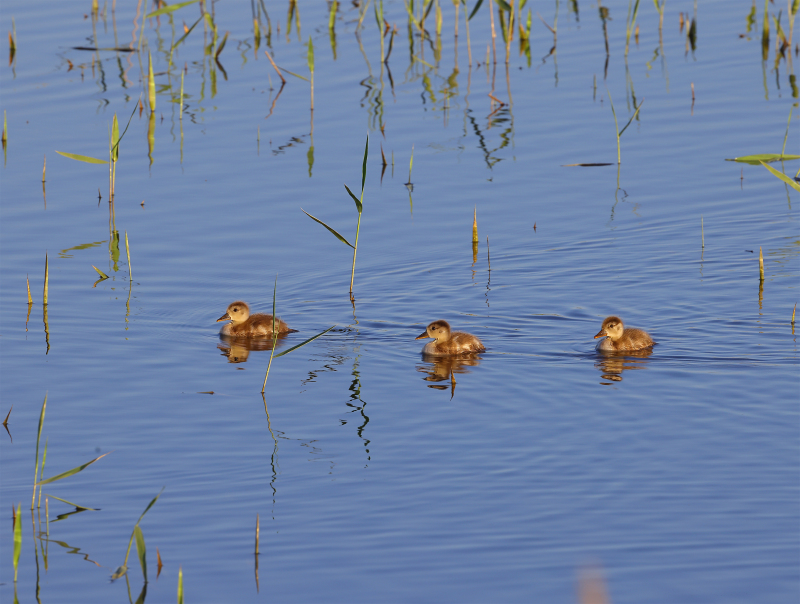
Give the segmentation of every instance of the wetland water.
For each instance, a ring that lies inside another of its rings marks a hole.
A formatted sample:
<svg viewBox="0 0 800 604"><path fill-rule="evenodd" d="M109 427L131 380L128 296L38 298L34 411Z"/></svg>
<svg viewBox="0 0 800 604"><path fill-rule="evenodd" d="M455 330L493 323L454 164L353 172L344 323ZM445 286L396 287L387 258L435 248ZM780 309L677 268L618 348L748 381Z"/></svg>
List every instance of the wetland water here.
<svg viewBox="0 0 800 604"><path fill-rule="evenodd" d="M287 36L287 2L256 3L263 36L255 49L250 3L215 3L216 46L208 22L200 22L170 56L170 48L201 15L196 3L141 25L145 7L122 1L95 17L86 4L3 2L2 24L15 29L17 52L2 70L2 106L8 122L0 207L0 327L3 417L13 405L1 446L3 510L22 503L22 547L16 589L20 602L119 602L138 599L144 583L134 544L126 577L109 584L142 510L165 487L140 524L147 548L147 601L173 601L181 568L187 602L432 601L577 602L580 569L596 565L611 602L793 602L800 587L800 436L798 432L798 344L790 318L798 296L798 195L762 167L723 160L756 153L781 153L791 108L786 153L800 150L792 49L776 62L774 21L766 60L762 60L763 6L749 23L750 2L666 3L662 38L654 5L643 1L625 59L627 2L527 2L521 20L531 9L530 61L515 34L508 68L499 36L496 69L486 59L491 37L487 2L470 22L471 67L463 11L455 45L453 4L441 1L441 36L432 9L423 43L401 2L384 2L385 20L397 29L386 68L371 4L357 36L358 7L341 4L331 38L326 4L301 1ZM295 330L277 344L282 352L335 324L333 331L272 362L264 400L260 392L270 352L221 342L215 321L233 300L246 300L255 312L270 312L276 274L278 314ZM488 351L469 362L423 359L416 336L435 318L481 337ZM615 313L659 342L649 356L604 357L593 351L601 321ZM47 478L111 452L80 473L45 486L50 511L29 512L38 420L48 394L39 456L47 439ZM302 213L301 207L353 241L358 213L342 184L358 194L366 134L370 143L352 306L348 295L352 250ZM114 113L123 127L142 97L120 147L111 235L107 166L76 162L54 151L106 158ZM10 517L0 524L0 596L14 600L13 531ZM315 58L313 136L308 83L289 74L284 88L263 50L281 67L306 77L309 35ZM148 51L152 53L156 95L155 120L148 120ZM621 138L620 174L609 92L621 127L641 108ZM695 21L694 45L680 26L680 11ZM47 313L42 304L45 253L49 269ZM475 256L471 242L475 207L480 237ZM143 31L141 52L73 49L137 47ZM256 515L260 518L260 556L254 557ZM26 274L35 300L27 321ZM80 513L52 496L96 509ZM793 176L799 162L771 164ZM758 248L764 250L764 281L759 281ZM605 162L613 166L584 168L564 164ZM43 156L47 155L46 189L40 186ZM125 252L125 232L130 241L132 281ZM558 42L536 16L555 24Z"/></svg>

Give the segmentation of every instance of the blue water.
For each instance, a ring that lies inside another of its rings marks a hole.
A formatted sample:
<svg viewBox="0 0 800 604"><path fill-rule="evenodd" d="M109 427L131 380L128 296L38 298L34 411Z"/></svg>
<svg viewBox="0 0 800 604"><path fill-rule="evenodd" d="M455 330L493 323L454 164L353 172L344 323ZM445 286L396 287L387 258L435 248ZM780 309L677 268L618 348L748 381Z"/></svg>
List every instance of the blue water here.
<svg viewBox="0 0 800 604"><path fill-rule="evenodd" d="M797 195L761 167L722 160L751 153L780 152L793 104L787 60L761 62L760 30L746 34L748 3L700 2L696 51L687 53L676 6L666 5L662 52L652 3L640 6L640 35L624 61L626 2L610 3L608 79L601 21L594 3L580 3L579 22L566 3L559 4L557 55L545 58L553 39L535 15L553 23L553 4L532 4L531 67L514 39L507 80L500 42L493 95L508 105L491 105L492 73L484 64L489 34L486 5L470 23L473 64L469 69L462 13L456 62L451 5L443 3L442 53L438 64L428 42L411 66L404 5L386 2L387 21L398 26L388 71L381 73L379 41L371 5L360 36L369 66L355 37L356 8L341 6L334 61L324 7L300 2L302 41L286 34L286 4L268 2L277 65L305 76L308 35L315 46L315 112L311 137L308 83L291 76L267 119L280 83L261 46L255 58L248 6L215 5L219 34L230 31L213 92L200 23L176 53L171 77L164 52L173 37L166 16L144 27L159 90L152 161L148 155L147 115L136 112L120 147L115 204L120 254L109 252L108 168L61 158L55 150L104 157L113 113L124 127L140 96L148 54L101 52L103 70L76 46L92 45L92 16L64 3L35 7L13 2L2 6L3 23L16 22L17 54L2 70L2 103L8 119L8 141L0 191L0 318L3 416L13 406L1 447L3 507L22 503L23 535L17 590L20 600L103 602L137 599L144 583L133 545L127 579L108 580L123 561L133 526L153 496L165 491L140 523L147 546L149 601L173 600L181 567L187 601L507 601L576 602L582 568L597 566L612 602L793 602L800 586L799 522L798 345L791 319L799 285ZM332 332L272 362L264 400L260 392L270 352L249 350L233 364L221 349L216 320L234 298L270 313L276 276L278 314L295 330L278 345L283 351L334 325ZM428 322L441 318L480 337L489 350L469 363L427 361L416 338ZM48 541L44 507L29 518L37 425L46 394L47 477L111 452L81 473L45 486L44 493L97 509L52 521L75 509L50 497ZM658 343L649 356L603 357L594 352L594 335L610 313L650 332ZM352 251L301 212L301 207L354 240L357 212L342 184L359 193L365 136L370 142L354 287L355 305L348 297ZM95 26L100 47L129 44L137 6L120 6ZM1 526L0 595L13 599L12 532L10 521ZM644 98L639 114L621 138L622 167L564 167L565 163L617 162L610 92L622 128ZM200 14L194 5L177 11L175 40ZM46 332L41 307L45 253L50 266ZM800 150L795 107L785 151ZM176 103L184 64L186 104L181 127ZM257 580L253 547L257 514L261 528ZM473 259L472 212L477 212L480 243ZM126 230L131 243L132 282L123 245ZM35 300L27 324L26 274ZM43 155L47 156L46 198L40 187ZM758 250L763 249L765 280L759 283ZM793 176L798 162L773 165ZM381 180L381 146L389 164ZM156 580L156 547L164 564ZM100 283L92 264L111 277Z"/></svg>

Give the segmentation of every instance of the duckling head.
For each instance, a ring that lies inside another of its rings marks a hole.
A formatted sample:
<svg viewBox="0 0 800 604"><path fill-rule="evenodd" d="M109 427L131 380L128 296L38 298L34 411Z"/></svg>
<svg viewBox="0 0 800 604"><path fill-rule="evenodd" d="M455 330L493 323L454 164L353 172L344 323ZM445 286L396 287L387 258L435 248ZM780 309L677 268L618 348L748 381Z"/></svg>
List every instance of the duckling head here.
<svg viewBox="0 0 800 604"><path fill-rule="evenodd" d="M225 314L216 321L218 322L230 320L235 324L241 323L247 320L250 315L249 306L244 301L235 301L229 305Z"/></svg>
<svg viewBox="0 0 800 604"><path fill-rule="evenodd" d="M617 340L623 335L624 327L622 320L618 317L614 316L610 316L605 319L602 324L601 329L594 338L599 338L607 336L612 340Z"/></svg>
<svg viewBox="0 0 800 604"><path fill-rule="evenodd" d="M426 331L419 335L415 339L420 339L433 338L437 341L449 341L451 330L449 323L444 320L438 320L431 323L427 326Z"/></svg>

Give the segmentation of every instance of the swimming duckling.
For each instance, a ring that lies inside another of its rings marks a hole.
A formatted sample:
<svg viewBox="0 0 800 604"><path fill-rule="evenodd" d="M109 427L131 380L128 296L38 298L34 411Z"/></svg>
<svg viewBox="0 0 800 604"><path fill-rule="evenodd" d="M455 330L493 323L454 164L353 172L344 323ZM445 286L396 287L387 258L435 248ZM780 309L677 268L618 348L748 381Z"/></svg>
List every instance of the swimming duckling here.
<svg viewBox="0 0 800 604"><path fill-rule="evenodd" d="M235 301L229 305L225 314L216 321L218 322L230 320L232 322L224 325L220 330L220 334L229 336L250 337L258 337L271 336L273 332L273 315L258 313L251 315L248 304L242 301ZM296 331L289 328L283 321L276 317L274 321L275 331L279 334Z"/></svg>
<svg viewBox="0 0 800 604"><path fill-rule="evenodd" d="M428 325L426 331L414 339L434 338L436 341L427 343L423 348L422 353L433 355L453 355L465 353L479 353L485 351L485 347L477 337L471 334L463 332L451 332L451 328L448 322L444 320L437 320Z"/></svg>
<svg viewBox="0 0 800 604"><path fill-rule="evenodd" d="M599 351L634 351L653 346L655 343L649 334L640 329L634 328L625 328L621 319L615 316L610 316L603 321L601 329L594 338L606 337L599 342L596 348Z"/></svg>

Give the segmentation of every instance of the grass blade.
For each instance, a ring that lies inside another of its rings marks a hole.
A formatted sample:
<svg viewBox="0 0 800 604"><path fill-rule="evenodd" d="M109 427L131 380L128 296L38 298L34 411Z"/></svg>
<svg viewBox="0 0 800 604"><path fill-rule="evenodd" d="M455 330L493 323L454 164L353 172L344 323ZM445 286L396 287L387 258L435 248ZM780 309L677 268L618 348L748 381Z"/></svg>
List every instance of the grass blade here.
<svg viewBox="0 0 800 604"><path fill-rule="evenodd" d="M110 453L106 453L82 465L62 473L56 476L46 479L40 480L35 486L39 486L57 481L75 474L81 471L90 465L109 454Z"/></svg>
<svg viewBox="0 0 800 604"><path fill-rule="evenodd" d="M184 604L183 589L183 582L182 567L179 567L178 579L177 594L177 604Z"/></svg>
<svg viewBox="0 0 800 604"><path fill-rule="evenodd" d="M108 279L109 277L102 271L93 265L92 264L93 267L96 271L101 277L103 279Z"/></svg>
<svg viewBox="0 0 800 604"><path fill-rule="evenodd" d="M189 0L189 1L177 4L169 5L165 7L150 13L145 16L146 19L163 15L171 13L179 9L192 4L199 2L201 0Z"/></svg>
<svg viewBox="0 0 800 604"><path fill-rule="evenodd" d="M47 497L55 499L74 507L78 510L99 511L99 509L92 508L80 505L52 495L53 494L48 494Z"/></svg>
<svg viewBox="0 0 800 604"><path fill-rule="evenodd" d="M351 197L354 201L358 211L360 215L362 211L362 203L360 199L355 196L352 192L347 186L346 183L344 186L347 191ZM363 193L363 188L362 191Z"/></svg>
<svg viewBox="0 0 800 604"><path fill-rule="evenodd" d="M364 156L363 160L362 169L362 185L361 189L362 193L362 197L363 199L363 194L366 175L367 163L369 138L367 134L366 140ZM360 203L359 206L359 212L361 212Z"/></svg>
<svg viewBox="0 0 800 604"><path fill-rule="evenodd" d="M283 356L297 349L318 338L333 329L337 325L334 325L329 328L312 337L297 345L279 353L274 357L277 358Z"/></svg>
<svg viewBox="0 0 800 604"><path fill-rule="evenodd" d="M154 75L152 63L152 56L149 52L148 58L149 58L148 82L149 100L151 114L155 111L156 107L156 97Z"/></svg>
<svg viewBox="0 0 800 604"><path fill-rule="evenodd" d="M104 160L95 158L88 156L70 153L58 151L56 149L56 153L71 159L83 162L95 164L109 164L108 160Z"/></svg>
<svg viewBox="0 0 800 604"><path fill-rule="evenodd" d="M743 163L748 163L752 165L757 165L762 162L772 163L778 161L795 160L800 159L800 155L787 155L772 153L766 154L758 154L743 156L727 159L725 161L733 161Z"/></svg>
<svg viewBox="0 0 800 604"><path fill-rule="evenodd" d="M310 214L306 212L301 207L301 210L308 216L323 226L331 232L335 236L341 241L350 247L355 249L353 245L349 243L346 239L335 230L320 220Z"/></svg>
<svg viewBox="0 0 800 604"><path fill-rule="evenodd" d="M148 583L147 575L146 552L146 548L143 534L139 525L137 524L134 528L134 534L136 542L138 556L142 570L145 583Z"/></svg>
<svg viewBox="0 0 800 604"><path fill-rule="evenodd" d="M39 467L39 445L45 414L48 394L46 393L40 414L37 434L36 447L35 470L34 483L34 487L31 506L31 510L34 510L34 505L36 490L36 485Z"/></svg>
<svg viewBox="0 0 800 604"><path fill-rule="evenodd" d="M265 375L265 379L262 386L262 395L263 395L270 370L272 361L274 357L274 353L277 342L277 335L275 332L276 299L277 285L277 273L276 275L274 286L273 297L272 326L272 338L273 342L270 357ZM265 407L266 409L266 402Z"/></svg>
<svg viewBox="0 0 800 604"><path fill-rule="evenodd" d="M21 527L21 503L19 503L17 508L14 525L14 546L13 555L14 577L14 581L16 584L17 578L18 564L21 551L22 534Z"/></svg>
<svg viewBox="0 0 800 604"><path fill-rule="evenodd" d="M800 185L795 180L770 166L766 162L762 161L760 163L769 171L775 176L788 184L796 190L800 192Z"/></svg>

